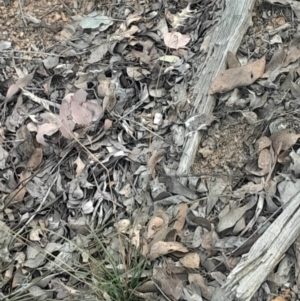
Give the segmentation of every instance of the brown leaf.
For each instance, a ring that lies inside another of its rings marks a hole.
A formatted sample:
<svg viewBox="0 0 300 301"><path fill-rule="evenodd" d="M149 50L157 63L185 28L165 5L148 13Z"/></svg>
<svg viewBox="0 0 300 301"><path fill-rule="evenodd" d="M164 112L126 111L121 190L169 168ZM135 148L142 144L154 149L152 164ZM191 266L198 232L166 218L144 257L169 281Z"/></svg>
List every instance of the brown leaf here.
<svg viewBox="0 0 300 301"><path fill-rule="evenodd" d="M115 85L112 83L110 83L109 89L104 98L103 103L103 109L105 112L106 108L108 111L112 111L116 104L115 89Z"/></svg>
<svg viewBox="0 0 300 301"><path fill-rule="evenodd" d="M8 199L14 202L18 202L23 201L23 199L27 191L26 186L26 185L31 178L31 172L26 170L25 170L21 172L20 177L20 181L19 179L20 186L19 186L9 195Z"/></svg>
<svg viewBox="0 0 300 301"><path fill-rule="evenodd" d="M295 62L300 56L300 50L299 46L291 45L293 46L290 46L286 57L285 58L283 62L283 67L286 67L291 63Z"/></svg>
<svg viewBox="0 0 300 301"><path fill-rule="evenodd" d="M264 55L262 58L254 62L241 67L226 70L219 73L213 81L211 85L211 94L219 93L223 93L235 89L233 88L248 86L254 82L264 74L266 59Z"/></svg>
<svg viewBox="0 0 300 301"><path fill-rule="evenodd" d="M37 142L38 142L43 145L47 146L48 145L45 141L44 136L45 135L51 136L52 135L56 132L57 132L59 128L56 124L50 123L45 123L43 124L38 126L38 131L36 137Z"/></svg>
<svg viewBox="0 0 300 301"><path fill-rule="evenodd" d="M110 84L111 82L111 78L104 78L106 79L101 79L97 88L97 90L98 96L103 98L108 93Z"/></svg>
<svg viewBox="0 0 300 301"><path fill-rule="evenodd" d="M174 229L178 232L179 232L183 229L185 222L188 208L187 204L180 204L178 207L178 212L176 216L176 220L173 226L173 230Z"/></svg>
<svg viewBox="0 0 300 301"><path fill-rule="evenodd" d="M255 143L255 148L257 152L259 152L264 149L269 147L270 145L271 147L272 142L268 137L264 136L260 137Z"/></svg>
<svg viewBox="0 0 300 301"><path fill-rule="evenodd" d="M282 130L274 133L270 136L271 142L272 140L272 145L276 155L279 155L280 151L284 151L287 150L295 144L300 137L300 134L296 134L288 132L288 130Z"/></svg>
<svg viewBox="0 0 300 301"><path fill-rule="evenodd" d="M200 255L197 253L189 253L179 260L183 266L185 266L187 268L198 269L200 264Z"/></svg>
<svg viewBox="0 0 300 301"><path fill-rule="evenodd" d="M83 171L85 167L85 165L81 159L79 155L76 160L75 159L74 164L76 164L76 177L78 177Z"/></svg>
<svg viewBox="0 0 300 301"><path fill-rule="evenodd" d="M72 134L74 127L75 129L75 123L71 115L70 107L70 103L66 100L64 99L61 104L60 110L60 114L59 114L61 121L62 125L60 128L60 130L62 134L65 138L69 139L72 137L71 132Z"/></svg>
<svg viewBox="0 0 300 301"><path fill-rule="evenodd" d="M188 34L182 35L181 33L177 32L168 32L164 37L164 41L167 47L168 47L172 49L177 49L185 47L189 42L190 41L190 37Z"/></svg>
<svg viewBox="0 0 300 301"><path fill-rule="evenodd" d="M71 96L71 114L75 123L79 125L87 125L91 123L93 119L92 112L83 107L82 104L86 101L87 93L83 90L79 90L74 94L73 99Z"/></svg>
<svg viewBox="0 0 300 301"><path fill-rule="evenodd" d="M27 163L26 168L28 168L30 170L34 170L41 164L43 157L43 152L41 148L35 148L30 158Z"/></svg>
<svg viewBox="0 0 300 301"><path fill-rule="evenodd" d="M272 299L272 301L287 301L285 298L281 296L277 296L276 298Z"/></svg>
<svg viewBox="0 0 300 301"><path fill-rule="evenodd" d="M261 170L260 174L257 175L261 176L264 176L268 174L271 170L272 166L272 157L270 152L268 149L264 149L262 150L261 150L259 155L258 164L259 168L261 168Z"/></svg>
<svg viewBox="0 0 300 301"><path fill-rule="evenodd" d="M109 130L112 126L113 123L112 120L108 119L105 119L104 124L104 129L105 131Z"/></svg>
<svg viewBox="0 0 300 301"><path fill-rule="evenodd" d="M168 273L163 269L162 268L158 268L156 273L154 274L153 278L158 285L159 285L163 293L173 300L179 300L182 295L183 289L183 284L181 280L176 277L173 276Z"/></svg>
<svg viewBox="0 0 300 301"><path fill-rule="evenodd" d="M153 244L151 248L148 256L151 261L159 257L160 256L164 255L177 251L184 253L188 253L188 249L178 242L167 242L159 241L154 244Z"/></svg>
<svg viewBox="0 0 300 301"><path fill-rule="evenodd" d="M212 296L212 289L206 284L205 280L202 275L198 274L188 274L188 279L189 283L196 283L201 289L202 296L207 300L211 300Z"/></svg>
<svg viewBox="0 0 300 301"><path fill-rule="evenodd" d="M16 83L10 86L8 90L6 95L6 99L8 100L18 92L20 88L25 88L32 80L35 72L34 72L27 75L26 75L18 80L17 81Z"/></svg>
<svg viewBox="0 0 300 301"><path fill-rule="evenodd" d="M228 69L235 68L237 68L241 66L240 62L239 61L233 52L229 51L228 50L227 57L227 61Z"/></svg>
<svg viewBox="0 0 300 301"><path fill-rule="evenodd" d="M149 158L147 166L149 171L151 172L153 180L155 177L155 168L156 164L160 162L163 159L165 152L163 149L152 154L153 155Z"/></svg>
<svg viewBox="0 0 300 301"><path fill-rule="evenodd" d="M164 240L168 232L169 218L167 214L163 209L159 208L155 210L155 212L153 217L150 220L147 229L148 231L146 237L149 242L149 248L151 249L152 245L156 243L157 242Z"/></svg>

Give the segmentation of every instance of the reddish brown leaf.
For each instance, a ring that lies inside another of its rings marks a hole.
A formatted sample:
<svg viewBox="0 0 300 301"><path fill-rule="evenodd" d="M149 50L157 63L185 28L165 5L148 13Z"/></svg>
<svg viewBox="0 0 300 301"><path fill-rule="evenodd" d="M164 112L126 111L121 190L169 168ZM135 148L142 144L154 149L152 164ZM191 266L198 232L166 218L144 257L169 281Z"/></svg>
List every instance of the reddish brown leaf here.
<svg viewBox="0 0 300 301"><path fill-rule="evenodd" d="M235 89L233 88L248 86L254 82L264 74L266 59L264 55L262 58L254 62L241 67L226 70L219 73L213 81L211 85L211 94L219 93L223 93Z"/></svg>

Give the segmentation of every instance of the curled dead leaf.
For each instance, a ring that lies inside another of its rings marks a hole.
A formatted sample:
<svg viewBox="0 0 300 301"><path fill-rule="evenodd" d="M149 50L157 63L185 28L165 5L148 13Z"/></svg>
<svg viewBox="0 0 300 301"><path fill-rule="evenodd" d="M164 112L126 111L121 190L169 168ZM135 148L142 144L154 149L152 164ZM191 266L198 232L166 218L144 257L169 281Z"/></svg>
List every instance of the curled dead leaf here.
<svg viewBox="0 0 300 301"><path fill-rule="evenodd" d="M165 225L163 219L157 216L155 216L151 218L148 225L147 238L148 239L153 238L154 234L159 230Z"/></svg>
<svg viewBox="0 0 300 301"><path fill-rule="evenodd" d="M255 148L257 152L259 152L264 149L269 147L270 145L271 147L272 142L268 137L264 136L260 137L255 143Z"/></svg>
<svg viewBox="0 0 300 301"><path fill-rule="evenodd" d="M34 71L33 73L28 74L18 80L17 81L16 83L10 86L8 90L6 95L6 99L8 100L18 92L21 88L25 88L32 80L34 75Z"/></svg>
<svg viewBox="0 0 300 301"><path fill-rule="evenodd" d="M190 253L181 258L180 259L181 264L187 268L198 269L200 264L200 255L197 253Z"/></svg>
<svg viewBox="0 0 300 301"><path fill-rule="evenodd" d="M116 224L116 226L115 224L117 230L121 233L127 233L128 229L129 229L130 225L131 224L129 219L121 219L123 220L119 220Z"/></svg>
<svg viewBox="0 0 300 301"><path fill-rule="evenodd" d="M235 88L247 86L254 82L263 75L265 69L266 59L264 55L262 58L254 62L241 67L229 69L221 72L216 76L211 85L211 94L228 92Z"/></svg>
<svg viewBox="0 0 300 301"><path fill-rule="evenodd" d="M149 158L147 166L149 171L151 172L153 180L155 177L155 166L163 159L165 152L163 149L152 154L153 155Z"/></svg>
<svg viewBox="0 0 300 301"><path fill-rule="evenodd" d="M173 230L174 229L178 232L182 230L184 226L187 214L188 206L187 204L180 204L178 207L178 212L176 216L176 220L173 226Z"/></svg>
<svg viewBox="0 0 300 301"><path fill-rule="evenodd" d="M177 49L185 47L189 42L190 40L190 36L187 34L184 35L179 32L168 32L164 37L164 41L167 47L171 48L172 49Z"/></svg>
<svg viewBox="0 0 300 301"><path fill-rule="evenodd" d="M273 133L270 137L271 142L272 140L272 145L276 155L279 155L280 152L283 151L287 150L295 144L300 137L300 134L296 134L292 133L287 130L283 130Z"/></svg>
<svg viewBox="0 0 300 301"><path fill-rule="evenodd" d="M150 260L153 260L159 257L160 256L168 254L176 251L184 253L188 253L188 249L178 242L167 242L159 241L152 245L152 246L148 255Z"/></svg>
<svg viewBox="0 0 300 301"><path fill-rule="evenodd" d="M27 163L26 168L30 170L34 170L41 164L43 157L43 152L41 148L35 148L30 158Z"/></svg>
<svg viewBox="0 0 300 301"><path fill-rule="evenodd" d="M85 165L81 159L79 155L76 160L75 159L74 164L76 164L76 177L78 177L83 171L85 167Z"/></svg>
<svg viewBox="0 0 300 301"><path fill-rule="evenodd" d="M260 151L258 162L258 167L262 169L261 170L260 174L257 175L261 176L264 176L268 174L271 170L272 166L272 157L270 152L268 149L264 149Z"/></svg>

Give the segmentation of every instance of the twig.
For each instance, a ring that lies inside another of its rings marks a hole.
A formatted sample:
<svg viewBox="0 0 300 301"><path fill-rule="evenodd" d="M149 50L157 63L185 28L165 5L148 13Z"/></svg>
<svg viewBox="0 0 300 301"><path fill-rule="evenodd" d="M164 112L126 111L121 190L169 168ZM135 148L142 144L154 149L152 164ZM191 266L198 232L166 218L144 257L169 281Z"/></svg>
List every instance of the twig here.
<svg viewBox="0 0 300 301"><path fill-rule="evenodd" d="M73 11L63 2L65 1L60 0L59 1L66 9L71 16L73 15Z"/></svg>
<svg viewBox="0 0 300 301"><path fill-rule="evenodd" d="M58 177L58 172L56 176L56 177L51 183L44 197L39 206L35 212L27 221L19 231L14 234L13 238L14 238L20 234L25 228L35 217L41 209L43 205L47 199L48 196L50 192L52 187L55 183Z"/></svg>
<svg viewBox="0 0 300 301"><path fill-rule="evenodd" d="M27 23L25 18L23 14L23 12L21 0L18 0L19 4L20 11L25 28L26 26L27 28Z"/></svg>

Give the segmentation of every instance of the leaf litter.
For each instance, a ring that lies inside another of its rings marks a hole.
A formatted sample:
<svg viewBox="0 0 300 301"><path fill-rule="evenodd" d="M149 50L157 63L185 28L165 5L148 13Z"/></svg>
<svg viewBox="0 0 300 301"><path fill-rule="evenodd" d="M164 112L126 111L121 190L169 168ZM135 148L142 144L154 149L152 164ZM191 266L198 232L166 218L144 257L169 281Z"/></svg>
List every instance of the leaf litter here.
<svg viewBox="0 0 300 301"><path fill-rule="evenodd" d="M270 1L255 12L253 26L249 28L236 54L228 53L228 69L220 73L211 84L211 91L217 97L217 105L212 115L191 113L190 95L184 92L192 90L193 61L199 54L196 49L206 50L207 35L222 14L222 1L207 1L202 3L178 4L146 2L146 6L89 2L85 5L69 1L55 1L54 9L46 10L46 15L30 1L20 8L18 1L14 2L12 12L21 9L28 30L16 36L15 44L3 43L0 80L2 119L0 131L1 212L0 259L6 263L1 280L1 298L11 298L15 293L19 298L67 300L177 300L214 300L230 272L275 218L272 214L298 192L300 126L298 119L299 36L292 29L298 12L296 1ZM287 260L283 258L277 270L273 272L254 298L274 296L291 300L289 295L283 295L284 289L299 293ZM199 131L204 133L192 171L185 186L176 173L185 141L190 134ZM38 40L42 31L45 41L43 48ZM13 27L8 22L6 31L13 32ZM278 2L287 8L281 11ZM2 11L9 9L0 3Z"/></svg>

